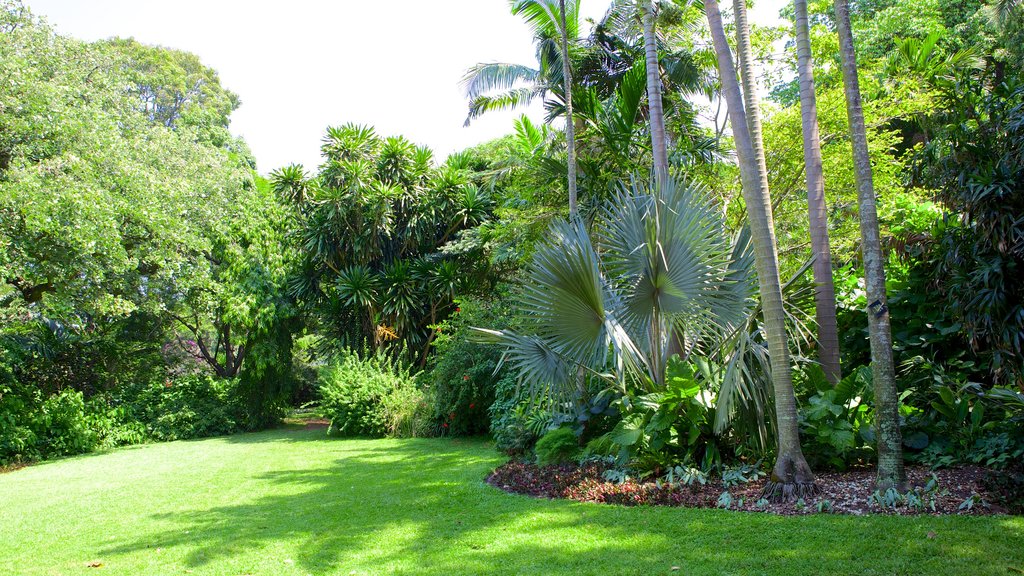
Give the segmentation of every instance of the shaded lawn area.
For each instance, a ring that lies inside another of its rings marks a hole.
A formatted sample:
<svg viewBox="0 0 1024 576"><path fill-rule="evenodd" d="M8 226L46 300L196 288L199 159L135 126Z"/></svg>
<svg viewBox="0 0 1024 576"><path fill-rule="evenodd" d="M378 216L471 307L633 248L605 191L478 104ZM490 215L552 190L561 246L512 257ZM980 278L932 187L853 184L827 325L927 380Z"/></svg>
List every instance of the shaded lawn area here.
<svg viewBox="0 0 1024 576"><path fill-rule="evenodd" d="M323 430L288 429L208 440L151 445L51 462L0 475L0 573L35 575L74 574L209 574L213 575L398 574L446 575L455 574L708 574L1016 574L1024 570L1024 517L862 517L840 516L783 517L764 514L666 508L634 508L535 499L507 494L483 483L484 476L504 460L486 443L474 440L341 440L325 438Z"/></svg>

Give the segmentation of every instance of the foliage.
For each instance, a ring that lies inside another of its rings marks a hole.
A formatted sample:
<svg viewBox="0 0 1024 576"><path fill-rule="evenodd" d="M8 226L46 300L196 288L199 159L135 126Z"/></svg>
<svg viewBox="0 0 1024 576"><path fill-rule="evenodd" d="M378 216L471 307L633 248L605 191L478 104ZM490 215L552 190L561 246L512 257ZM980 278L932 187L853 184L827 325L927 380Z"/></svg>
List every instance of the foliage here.
<svg viewBox="0 0 1024 576"><path fill-rule="evenodd" d="M247 416L236 381L214 379L208 376L186 376L179 379L125 386L86 399L81 391L66 389L51 395L45 395L31 386L15 384L0 387L0 463L24 462L83 453L95 450L150 441L167 441L230 434L242 430Z"/></svg>
<svg viewBox="0 0 1024 576"><path fill-rule="evenodd" d="M710 370L707 364L698 360L696 364L685 363L676 357L669 362L664 391L632 397L625 396L616 403L623 418L607 436L619 450L618 461L622 464L630 463L644 476L652 473L657 476L681 463L694 465L703 470L717 470L722 466L723 448L713 429L715 418L714 400L712 394L701 389L701 378L697 373Z"/></svg>
<svg viewBox="0 0 1024 576"><path fill-rule="evenodd" d="M405 348L421 367L425 365L436 333L432 327L452 313L456 296L470 292L475 284L486 277L487 268L479 244L459 244L460 234L488 220L493 202L485 190L473 182L469 168L460 166L460 157L453 156L441 167L432 166L432 152L400 137L379 138L371 127L348 124L328 129L321 148L325 161L318 174L310 178L299 165L274 171L271 184L281 198L292 203L292 225L301 255L298 273L290 279L291 293L301 301L319 333L327 338L328 347L370 347L374 352L395 345Z"/></svg>
<svg viewBox="0 0 1024 576"><path fill-rule="evenodd" d="M967 76L950 81L945 90L941 115L943 125L920 153L920 181L936 189L947 215L936 227L927 273L935 287L947 295L947 306L961 333L971 346L989 366L995 380L1024 387L1024 287L1024 155L1024 86L1019 78L1011 77L998 84L991 78Z"/></svg>
<svg viewBox="0 0 1024 576"><path fill-rule="evenodd" d="M579 439L572 429L567 427L560 427L549 431L538 440L535 447L537 462L540 466L546 466L571 462L580 452Z"/></svg>
<svg viewBox="0 0 1024 576"><path fill-rule="evenodd" d="M802 444L807 459L814 467L826 467L844 470L853 465L861 463L869 457L874 441L871 388L872 373L869 366L860 366L847 372L843 379L834 386L827 381L820 367L812 366L803 371L803 388L810 392L799 413ZM914 441L909 436L906 441Z"/></svg>
<svg viewBox="0 0 1024 576"><path fill-rule="evenodd" d="M436 327L437 335L434 340L435 353L428 369L418 378L429 391L432 414L432 425L440 434L458 436L488 433L492 420L491 412L498 382L507 377L507 370L501 369L501 352L493 347L474 342L469 338L472 326L509 322L511 318L506 287L499 287L491 298L459 298L454 313Z"/></svg>
<svg viewBox="0 0 1024 576"><path fill-rule="evenodd" d="M423 395L416 385L415 379L407 365L382 355L372 355L364 358L352 353L347 353L321 370L319 386L321 411L332 421L328 432L345 436L397 436L408 437L422 435L422 420Z"/></svg>
<svg viewBox="0 0 1024 576"><path fill-rule="evenodd" d="M8 76L0 89L0 312L0 351L10 383L2 401L13 429L0 458L38 458L148 440L203 436L268 425L280 414L281 394L271 386L286 386L294 312L283 291L292 256L283 244L284 213L270 190L256 179L246 146L227 132L230 113L238 106L238 97L221 87L217 75L193 54L116 39L89 44L58 35L16 1L0 3L0 65ZM223 378L241 376L241 383L192 380L199 367L178 351L201 358ZM166 381L180 387L164 393L150 390ZM214 346L208 334L223 335L224 347ZM241 363L250 348L258 351L247 364Z"/></svg>
<svg viewBox="0 0 1024 576"><path fill-rule="evenodd" d="M135 390L122 390L122 394L131 395L126 399L130 412L130 418L143 422L151 438L160 441L189 439L230 434L240 430L242 413L237 394L238 381L215 379L208 376L191 376L172 381L156 382L139 387Z"/></svg>

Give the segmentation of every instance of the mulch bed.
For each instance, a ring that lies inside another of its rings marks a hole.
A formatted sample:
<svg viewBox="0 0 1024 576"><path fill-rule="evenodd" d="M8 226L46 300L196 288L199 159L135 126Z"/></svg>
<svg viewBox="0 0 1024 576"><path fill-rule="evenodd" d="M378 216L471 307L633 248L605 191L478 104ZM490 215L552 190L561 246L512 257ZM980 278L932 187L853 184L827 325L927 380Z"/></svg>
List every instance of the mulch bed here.
<svg viewBox="0 0 1024 576"><path fill-rule="evenodd" d="M874 469L861 469L843 472L821 472L816 475L819 494L796 502L768 503L760 498L760 493L766 482L765 478L726 488L719 478L702 485L697 483L688 486L630 480L620 483L605 480L602 475L607 468L599 464L565 465L539 467L530 463L512 461L496 469L486 480L489 484L508 492L544 498L561 498L579 501L627 505L660 505L702 508L723 508L722 495L728 491L728 509L789 515L821 513L835 513L859 515L871 513L908 515L913 514L940 514L981 515L1007 513L1006 509L996 504L999 498L985 488L985 477L992 472L983 468L971 466L936 470L920 467L909 467L907 471L909 488L919 490L923 503L917 506L909 506L904 501L891 506L883 506L872 500ZM922 491L934 472L938 479L937 488L928 494ZM973 505L969 507L963 503L972 499Z"/></svg>

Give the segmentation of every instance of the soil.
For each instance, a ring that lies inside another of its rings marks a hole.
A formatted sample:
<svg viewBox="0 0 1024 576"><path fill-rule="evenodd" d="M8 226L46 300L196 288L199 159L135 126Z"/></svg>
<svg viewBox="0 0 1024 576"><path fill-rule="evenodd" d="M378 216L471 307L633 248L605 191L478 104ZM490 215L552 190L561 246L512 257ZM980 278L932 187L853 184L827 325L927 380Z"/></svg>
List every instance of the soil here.
<svg viewBox="0 0 1024 576"><path fill-rule="evenodd" d="M707 484L682 485L628 480L621 483L605 480L602 475L606 468L595 464L539 467L533 464L512 461L496 469L485 481L504 491L546 498L566 498L580 501L634 505L663 505L705 508L718 508L789 515L821 513L861 514L946 514L969 515L1004 514L1008 511L996 503L1000 495L987 491L985 479L996 472L974 466L932 470L922 467L907 468L908 490L915 495L909 500L904 496L896 502L885 502L884 494L876 494L874 486L875 470L868 468L839 472L821 472L816 475L818 494L793 502L770 503L759 497L766 482L764 477L747 483L726 487L720 479L709 480ZM932 490L925 490L934 473L935 481Z"/></svg>
<svg viewBox="0 0 1024 576"><path fill-rule="evenodd" d="M287 418L283 421L288 425L301 426L301 430L309 430L324 429L328 428L331 422L330 420L322 418Z"/></svg>

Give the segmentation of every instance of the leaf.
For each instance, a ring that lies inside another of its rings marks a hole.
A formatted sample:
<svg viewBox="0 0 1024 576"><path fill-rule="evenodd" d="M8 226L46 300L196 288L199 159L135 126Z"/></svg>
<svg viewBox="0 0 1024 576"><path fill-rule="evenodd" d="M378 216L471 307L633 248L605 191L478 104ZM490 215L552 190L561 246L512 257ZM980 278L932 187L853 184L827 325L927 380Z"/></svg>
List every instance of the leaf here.
<svg viewBox="0 0 1024 576"><path fill-rule="evenodd" d="M945 404L949 406L953 406L956 404L955 399L952 392L949 388L941 388L939 391L939 395Z"/></svg>
<svg viewBox="0 0 1024 576"><path fill-rule="evenodd" d="M979 428L983 419L985 410L984 405L979 402L977 402L971 411L971 420L972 428L976 429Z"/></svg>
<svg viewBox="0 0 1024 576"><path fill-rule="evenodd" d="M613 434L611 438L614 443L624 447L636 444L642 436L643 432L642 429L637 428L633 429L627 429L623 428Z"/></svg>
<svg viewBox="0 0 1024 576"><path fill-rule="evenodd" d="M930 442L927 434L921 431L917 431L903 437L903 444L908 448L916 450L922 450L928 446Z"/></svg>
<svg viewBox="0 0 1024 576"><path fill-rule="evenodd" d="M833 430L830 436L830 442L837 450L844 451L848 449L853 448L855 444L854 439L854 432L847 430Z"/></svg>

